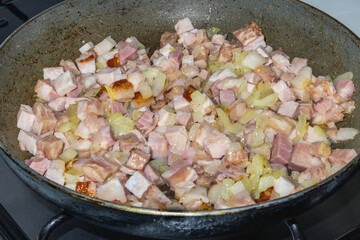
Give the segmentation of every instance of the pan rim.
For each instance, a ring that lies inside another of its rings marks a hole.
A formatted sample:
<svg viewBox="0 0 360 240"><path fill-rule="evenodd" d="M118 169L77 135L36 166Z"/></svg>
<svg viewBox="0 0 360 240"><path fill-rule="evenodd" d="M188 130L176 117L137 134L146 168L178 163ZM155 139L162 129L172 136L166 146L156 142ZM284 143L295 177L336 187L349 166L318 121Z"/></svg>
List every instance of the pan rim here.
<svg viewBox="0 0 360 240"><path fill-rule="evenodd" d="M124 211L141 214L163 216L181 216L188 217L193 216L200 217L198 216L220 215L233 213L237 213L271 207L296 199L320 187L325 185L344 174L349 169L358 164L360 157L360 153L348 164L334 174L312 186L287 196L269 201L246 206L226 209L190 211L184 210L179 211L154 209L132 206L116 203L85 195L59 185L34 171L27 166L24 162L20 160L11 153L5 149L3 142L0 139L0 148L4 154L0 154L4 157L7 158L32 177L52 188L59 190L64 193L76 198L101 206ZM348 33L350 34L358 48L360 48L360 37L339 21L328 14L317 8L299 0L291 0L296 4L304 6L311 9L339 26ZM12 38L30 23L39 19L43 15L64 4L71 2L71 0L65 0L39 13L20 26L5 39L0 45L0 52Z"/></svg>

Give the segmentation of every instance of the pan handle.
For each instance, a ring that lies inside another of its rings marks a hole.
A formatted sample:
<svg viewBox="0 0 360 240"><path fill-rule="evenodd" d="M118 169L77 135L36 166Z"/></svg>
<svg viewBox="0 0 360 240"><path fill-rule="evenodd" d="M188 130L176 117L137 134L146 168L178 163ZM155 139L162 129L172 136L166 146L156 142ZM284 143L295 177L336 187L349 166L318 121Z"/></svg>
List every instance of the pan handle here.
<svg viewBox="0 0 360 240"><path fill-rule="evenodd" d="M288 219L284 219L284 221L288 227L292 235L292 239L295 240L304 240L306 239L304 234L300 226L294 218L286 218Z"/></svg>
<svg viewBox="0 0 360 240"><path fill-rule="evenodd" d="M73 218L69 215L64 212L63 212L50 219L50 221L46 223L40 231L38 235L38 240L47 240L52 231L58 226L63 223Z"/></svg>
<svg viewBox="0 0 360 240"><path fill-rule="evenodd" d="M0 235L2 231L2 233L5 234L6 239L29 240L28 236L25 234L16 222L5 209L1 203L0 205L0 231ZM0 237L1 239L1 234Z"/></svg>

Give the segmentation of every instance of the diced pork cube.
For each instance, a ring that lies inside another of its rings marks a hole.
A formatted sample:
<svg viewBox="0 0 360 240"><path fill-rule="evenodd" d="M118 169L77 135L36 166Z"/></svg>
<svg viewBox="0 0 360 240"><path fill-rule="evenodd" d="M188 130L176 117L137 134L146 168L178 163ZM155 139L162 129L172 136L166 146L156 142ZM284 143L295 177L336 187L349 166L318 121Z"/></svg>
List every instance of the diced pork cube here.
<svg viewBox="0 0 360 240"><path fill-rule="evenodd" d="M119 59L120 63L124 63L128 61L129 60L133 60L136 55L137 52L136 49L130 46L126 46L126 47L120 50L119 51L118 56L119 54Z"/></svg>
<svg viewBox="0 0 360 240"><path fill-rule="evenodd" d="M221 90L220 93L219 97L220 99L220 103L222 104L226 104L231 105L235 100L235 95L233 90Z"/></svg>
<svg viewBox="0 0 360 240"><path fill-rule="evenodd" d="M215 81L223 80L229 77L235 78L239 77L228 68L224 68L226 69L220 69L213 74L211 76L207 82L211 84L217 82Z"/></svg>
<svg viewBox="0 0 360 240"><path fill-rule="evenodd" d="M20 108L17 115L17 127L25 131L29 131L28 132L32 130L32 126L34 122L35 118L35 114L34 114L32 109L30 106L21 104Z"/></svg>
<svg viewBox="0 0 360 240"><path fill-rule="evenodd" d="M82 54L94 48L94 44L91 42L87 42L89 43L84 44L79 50Z"/></svg>
<svg viewBox="0 0 360 240"><path fill-rule="evenodd" d="M142 171L149 160L151 155L138 149L135 149L131 150L129 159L127 160L126 165L128 167L135 170L139 170Z"/></svg>
<svg viewBox="0 0 360 240"><path fill-rule="evenodd" d="M63 174L65 170L65 161L59 160L52 160L51 163L50 167L47 170L45 174L45 177L59 184L60 185L64 185L65 181Z"/></svg>
<svg viewBox="0 0 360 240"><path fill-rule="evenodd" d="M290 162L292 150L293 150L293 147L287 136L281 133L278 133L275 137L273 142L272 144L273 146L272 151L271 160L276 163L287 164Z"/></svg>
<svg viewBox="0 0 360 240"><path fill-rule="evenodd" d="M289 167L301 170L303 170L307 168L314 167L321 167L324 165L323 164L319 158L312 156L310 152L311 150L311 143L308 143L303 141L299 141L296 145L292 153L292 154Z"/></svg>
<svg viewBox="0 0 360 240"><path fill-rule="evenodd" d="M47 67L49 68L44 68L43 71L43 78L46 79L50 79L50 81L52 81L54 80L62 74L64 73L64 68L62 67Z"/></svg>
<svg viewBox="0 0 360 240"><path fill-rule="evenodd" d="M125 185L126 188L137 197L141 199L144 194L152 184L141 172L137 171L136 171L128 180Z"/></svg>
<svg viewBox="0 0 360 240"><path fill-rule="evenodd" d="M52 131L54 131L56 126L57 120L55 116L51 110L48 106L41 103L35 103L33 107L33 111L35 115L35 119L32 127L32 131L36 134L39 135Z"/></svg>
<svg viewBox="0 0 360 240"><path fill-rule="evenodd" d="M175 29L178 35L179 35L186 32L193 30L194 28L189 18L185 18L180 20L176 23L175 28Z"/></svg>
<svg viewBox="0 0 360 240"><path fill-rule="evenodd" d="M145 167L143 172L144 172L145 177L149 180L154 184L158 185L159 184L163 184L163 181L161 177L157 172L157 171L152 168L148 163Z"/></svg>
<svg viewBox="0 0 360 240"><path fill-rule="evenodd" d="M177 110L176 117L176 124L182 125L186 127L188 123L190 120L191 116L192 116L190 112L178 111Z"/></svg>
<svg viewBox="0 0 360 240"><path fill-rule="evenodd" d="M67 97L60 97L56 99L50 102L49 102L48 106L54 111L60 112L61 111L65 110L66 102Z"/></svg>
<svg viewBox="0 0 360 240"><path fill-rule="evenodd" d="M87 89L92 88L92 87L97 85L96 78L94 74L84 74L82 75L81 76L81 82L84 86L86 90Z"/></svg>
<svg viewBox="0 0 360 240"><path fill-rule="evenodd" d="M301 101L303 102L299 102L299 115L305 115L307 120L313 119L312 118L314 111L314 110L313 106L312 101L305 102Z"/></svg>
<svg viewBox="0 0 360 240"><path fill-rule="evenodd" d="M36 143L37 141L40 137L36 135L31 132L27 132L22 130L20 130L18 137L18 139L21 150L25 151L29 151L31 154L35 155L37 152L37 147Z"/></svg>
<svg viewBox="0 0 360 240"><path fill-rule="evenodd" d="M96 45L95 44L94 50L98 56L99 56L109 51L114 47L115 47L116 43L109 35L107 38L106 38L102 41Z"/></svg>
<svg viewBox="0 0 360 240"><path fill-rule="evenodd" d="M64 67L65 71L69 71L73 73L75 75L80 75L81 73L78 69L75 64L72 60L61 60L60 63L60 65Z"/></svg>
<svg viewBox="0 0 360 240"><path fill-rule="evenodd" d="M167 171L162 174L162 177L166 179L169 183L172 188L183 187L188 186L188 185L192 186L195 184L193 183L198 177L196 171L192 168L188 166L186 166L182 163L181 162L177 162L171 166Z"/></svg>
<svg viewBox="0 0 360 240"><path fill-rule="evenodd" d="M77 86L75 83L75 77L70 71L66 71L66 72L62 74L57 78L55 79L53 83L55 88L57 92L60 96L63 96L68 93L75 89Z"/></svg>
<svg viewBox="0 0 360 240"><path fill-rule="evenodd" d="M255 22L252 22L251 24L245 27L239 29L233 32L234 35L241 44L243 47L245 51L254 50L258 48L259 47L266 47L266 44L264 40L264 36L261 29L260 28Z"/></svg>
<svg viewBox="0 0 360 240"><path fill-rule="evenodd" d="M283 80L279 80L277 83L272 86L272 88L278 95L279 99L283 102L292 101L296 100L296 99L292 90L287 85Z"/></svg>
<svg viewBox="0 0 360 240"><path fill-rule="evenodd" d="M165 136L169 143L171 149L173 153L183 154L181 153L183 153L185 149L187 144L188 136L186 128L184 126L180 126L176 125L174 126L168 127L165 133Z"/></svg>
<svg viewBox="0 0 360 240"><path fill-rule="evenodd" d="M290 67L290 63L289 59L281 54L276 54L274 55L273 55L271 59L272 59L274 65L279 69L284 72L285 72L289 71Z"/></svg>
<svg viewBox="0 0 360 240"><path fill-rule="evenodd" d="M227 41L226 40L222 46L221 46L217 60L219 62L224 64L232 61L232 55L233 57L232 51L236 46L236 45Z"/></svg>
<svg viewBox="0 0 360 240"><path fill-rule="evenodd" d="M95 73L96 69L95 57L93 52L88 52L84 54L83 54L77 59L75 60L79 70L80 70L81 74Z"/></svg>
<svg viewBox="0 0 360 240"><path fill-rule="evenodd" d="M77 111L77 115L80 120L83 120L88 117L100 116L104 114L105 112L103 104L97 99L93 99L89 101L86 100L78 102Z"/></svg>
<svg viewBox="0 0 360 240"><path fill-rule="evenodd" d="M147 193L146 194L145 198L151 201L149 202L157 203L163 205L163 208L166 207L166 204L170 204L172 203L170 199L156 186L155 185L151 185L153 186L150 186ZM146 206L149 207L151 206Z"/></svg>
<svg viewBox="0 0 360 240"><path fill-rule="evenodd" d="M298 73L303 67L307 66L308 62L308 60L307 59L299 58L295 57L292 61L291 63L290 72L297 74L298 74Z"/></svg>
<svg viewBox="0 0 360 240"><path fill-rule="evenodd" d="M134 89L132 83L131 83L126 80L119 80L121 81L116 81L113 86L113 91L115 95L115 99L119 101L127 101L135 97Z"/></svg>
<svg viewBox="0 0 360 240"><path fill-rule="evenodd" d="M37 94L38 97L44 100L49 102L59 97L60 97L53 86L50 82L50 81L46 79L44 80L38 80L34 90Z"/></svg>
<svg viewBox="0 0 360 240"><path fill-rule="evenodd" d="M230 142L231 142L229 138L227 136L216 129L213 129L207 137L205 137L204 141L204 145L205 151L209 153L213 158L220 158L225 155L229 147Z"/></svg>
<svg viewBox="0 0 360 240"><path fill-rule="evenodd" d="M164 32L161 37L160 40L160 47L162 47L169 43L170 44L176 43L177 38L177 34L176 33L168 32Z"/></svg>
<svg viewBox="0 0 360 240"><path fill-rule="evenodd" d="M355 89L353 81L349 79L345 78L340 78L336 85L336 90L337 94L338 94L347 101L351 99L352 96Z"/></svg>
<svg viewBox="0 0 360 240"><path fill-rule="evenodd" d="M26 162L29 167L38 173L42 175L43 175L50 166L51 165L51 161L46 158L41 157L37 157L35 156L26 161Z"/></svg>
<svg viewBox="0 0 360 240"><path fill-rule="evenodd" d="M347 164L357 156L357 152L353 149L337 149L333 150L331 155L330 158L329 158L332 163Z"/></svg>
<svg viewBox="0 0 360 240"><path fill-rule="evenodd" d="M57 159L62 152L63 151L64 143L62 140L52 135L49 135L37 141L36 146L37 144L37 151L36 155L50 159L50 160Z"/></svg>
<svg viewBox="0 0 360 240"><path fill-rule="evenodd" d="M291 118L294 118L298 108L299 104L299 103L292 101L288 101L290 102L282 102L278 110L278 113L282 115L287 116Z"/></svg>
<svg viewBox="0 0 360 240"><path fill-rule="evenodd" d="M272 69L267 66L259 66L253 71L260 76L261 80L265 82L267 81L271 82L275 82L277 79L278 78L276 74Z"/></svg>
<svg viewBox="0 0 360 240"><path fill-rule="evenodd" d="M173 100L174 108L177 111L183 108L190 106L190 103L181 95L177 95L179 96L174 96Z"/></svg>
<svg viewBox="0 0 360 240"><path fill-rule="evenodd" d="M293 183L289 180L281 176L280 177L274 180L274 188L275 192L279 194L280 197L283 197L288 195L292 193L295 189L295 187Z"/></svg>
<svg viewBox="0 0 360 240"><path fill-rule="evenodd" d="M124 204L127 200L124 189L122 185L119 180L120 179L114 178L112 178L109 180L104 184L98 187L96 193L96 197L109 201L118 201Z"/></svg>
<svg viewBox="0 0 360 240"><path fill-rule="evenodd" d="M113 163L99 156L93 156L93 159L89 159L85 161L77 167L75 163L76 163L80 160L75 161L73 166L77 168L84 173L84 176L89 180L101 183L105 181L109 176L117 171L119 167Z"/></svg>
<svg viewBox="0 0 360 240"><path fill-rule="evenodd" d="M119 72L121 75L121 70L117 68L105 68L103 69L102 69L95 74L96 80L98 84L103 85L101 84L110 85L117 81L116 76Z"/></svg>
<svg viewBox="0 0 360 240"><path fill-rule="evenodd" d="M152 132L150 132L148 139L148 145L151 149L153 158L164 158L168 156L168 143L164 134L154 131Z"/></svg>
<svg viewBox="0 0 360 240"><path fill-rule="evenodd" d="M146 130L151 127L154 121L154 115L148 108L140 117L135 123L135 126L140 130Z"/></svg>

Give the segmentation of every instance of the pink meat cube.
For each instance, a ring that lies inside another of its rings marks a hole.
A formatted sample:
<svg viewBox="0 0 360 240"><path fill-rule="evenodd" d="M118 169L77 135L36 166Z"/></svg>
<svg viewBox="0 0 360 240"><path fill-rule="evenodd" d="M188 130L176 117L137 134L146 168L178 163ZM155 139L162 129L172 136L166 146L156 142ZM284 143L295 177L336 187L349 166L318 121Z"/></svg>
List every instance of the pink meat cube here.
<svg viewBox="0 0 360 240"><path fill-rule="evenodd" d="M117 75L120 74L121 74L121 70L117 68L106 68L102 69L95 74L96 80L99 85L105 84L106 85L110 85L117 81Z"/></svg>
<svg viewBox="0 0 360 240"><path fill-rule="evenodd" d="M128 61L128 60L132 60L135 56L136 58L136 49L130 46L126 46L126 47L118 51L120 52L118 53L119 57L120 63L124 63Z"/></svg>
<svg viewBox="0 0 360 240"><path fill-rule="evenodd" d="M151 131L148 137L148 145L151 149L152 155L154 158L164 158L168 156L168 143L164 135L164 134L154 131L152 133Z"/></svg>
<svg viewBox="0 0 360 240"><path fill-rule="evenodd" d="M221 90L220 93L220 103L222 104L226 104L231 105L235 100L235 95L233 90Z"/></svg>
<svg viewBox="0 0 360 240"><path fill-rule="evenodd" d="M293 147L287 136L281 133L278 133L275 137L272 145L273 145L271 157L271 160L276 163L287 164L290 162L292 150L293 150Z"/></svg>
<svg viewBox="0 0 360 240"><path fill-rule="evenodd" d="M194 28L189 18L185 18L180 20L175 24L175 29L178 35L179 35L186 32L193 30Z"/></svg>
<svg viewBox="0 0 360 240"><path fill-rule="evenodd" d="M167 171L162 174L162 177L167 180L172 188L183 187L195 184L193 183L198 177L196 171L192 168L188 166L186 166L181 162L177 162L171 166Z"/></svg>
<svg viewBox="0 0 360 240"><path fill-rule="evenodd" d="M81 73L78 69L75 64L72 60L61 60L60 65L64 67L65 71L69 71L71 72L75 75L80 75Z"/></svg>
<svg viewBox="0 0 360 240"><path fill-rule="evenodd" d="M286 83L282 80L281 80L274 84L272 88L278 95L279 99L283 102L292 101L296 100L295 96L294 95L293 90L288 87Z"/></svg>
<svg viewBox="0 0 360 240"><path fill-rule="evenodd" d="M64 143L61 139L58 138L53 135L49 135L37 141L36 146L37 144L37 151L36 155L39 156L47 158L53 160L53 159L57 159L62 152L63 151Z"/></svg>
<svg viewBox="0 0 360 240"><path fill-rule="evenodd" d="M351 99L352 96L355 89L353 81L349 79L345 78L340 78L336 85L336 93L338 94L347 101Z"/></svg>
<svg viewBox="0 0 360 240"><path fill-rule="evenodd" d="M38 97L44 100L49 102L59 97L60 97L51 83L50 80L46 79L44 80L38 80L34 90L37 94Z"/></svg>
<svg viewBox="0 0 360 240"><path fill-rule="evenodd" d="M82 54L77 60L76 58L76 63L81 73L81 74L94 73L95 73L96 69L95 57L94 54L96 54L92 51Z"/></svg>
<svg viewBox="0 0 360 240"><path fill-rule="evenodd" d="M51 161L46 158L41 157L37 157L35 156L26 161L27 165L32 169L38 173L42 175L43 175L50 166L51 165Z"/></svg>
<svg viewBox="0 0 360 240"><path fill-rule="evenodd" d="M137 171L128 179L128 180L125 185L126 188L137 197L141 199L144 194L152 184L141 172Z"/></svg>
<svg viewBox="0 0 360 240"><path fill-rule="evenodd" d="M291 159L289 165L291 168L295 169L304 170L311 167L323 167L323 164L319 158L312 156L310 152L311 150L311 143L308 143L303 141L299 141L296 145L292 153Z"/></svg>
<svg viewBox="0 0 360 240"><path fill-rule="evenodd" d="M176 124L182 125L186 127L188 123L189 122L191 117L191 113L189 112L177 111L176 116Z"/></svg>
<svg viewBox="0 0 360 240"><path fill-rule="evenodd" d="M208 136L205 137L204 144L205 151L209 153L213 158L220 158L225 155L227 151L229 148L230 140L227 136L216 129L213 129Z"/></svg>
<svg viewBox="0 0 360 240"><path fill-rule="evenodd" d="M344 165L348 163L352 160L357 156L357 152L353 149L336 149L332 151L332 153L329 158L332 163L337 163L341 164L343 163Z"/></svg>
<svg viewBox="0 0 360 240"><path fill-rule="evenodd" d="M21 150L25 151L29 151L31 154L35 155L37 152L37 147L36 142L41 138L31 132L20 130L18 137L18 139Z"/></svg>
<svg viewBox="0 0 360 240"><path fill-rule="evenodd" d="M17 127L25 131L29 131L28 132L32 130L32 126L34 122L35 118L35 114L34 114L32 109L30 106L21 104L20 108L17 115Z"/></svg>
<svg viewBox="0 0 360 240"><path fill-rule="evenodd" d="M266 44L264 40L264 36L261 29L260 28L256 23L252 22L251 24L245 27L244 27L232 32L236 38L241 44L243 47L245 51L254 50L258 48L259 47L266 47Z"/></svg>
<svg viewBox="0 0 360 240"><path fill-rule="evenodd" d="M64 73L64 68L62 67L47 67L49 68L44 68L43 71L43 78L46 79L50 79L50 81L52 81L54 80L62 74Z"/></svg>
<svg viewBox="0 0 360 240"><path fill-rule="evenodd" d="M66 71L66 72L62 74L53 81L53 84L55 88L57 93L61 96L63 96L68 93L75 89L77 86L75 83L75 76L70 71Z"/></svg>
<svg viewBox="0 0 360 240"><path fill-rule="evenodd" d="M57 120L51 109L48 106L41 103L35 103L33 107L33 111L35 115L35 119L32 127L32 131L36 134L39 135L47 133L47 132L54 131L56 126Z"/></svg>
<svg viewBox="0 0 360 240"><path fill-rule="evenodd" d="M135 125L139 130L147 130L153 124L154 120L154 116L153 112L151 112L148 108L140 117L136 122Z"/></svg>
<svg viewBox="0 0 360 240"><path fill-rule="evenodd" d="M132 169L142 171L149 160L151 155L138 149L134 149L130 152L130 156L126 163L126 166Z"/></svg>
<svg viewBox="0 0 360 240"><path fill-rule="evenodd" d="M160 175L148 164L145 167L143 172L144 172L145 177L149 180L154 184L159 185L159 184L163 184L163 181Z"/></svg>
<svg viewBox="0 0 360 240"><path fill-rule="evenodd" d="M290 102L282 102L278 110L278 113L282 115L287 116L291 118L294 118L298 108L299 104L299 103L292 101L288 101Z"/></svg>

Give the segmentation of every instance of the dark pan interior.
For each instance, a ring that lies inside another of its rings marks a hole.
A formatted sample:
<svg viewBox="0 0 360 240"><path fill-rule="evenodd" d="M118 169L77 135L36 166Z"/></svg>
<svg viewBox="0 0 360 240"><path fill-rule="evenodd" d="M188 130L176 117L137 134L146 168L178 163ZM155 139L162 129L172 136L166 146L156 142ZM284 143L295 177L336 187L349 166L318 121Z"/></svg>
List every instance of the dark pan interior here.
<svg viewBox="0 0 360 240"><path fill-rule="evenodd" d="M37 80L42 78L42 68L46 66L53 66L58 65L61 59L74 59L80 55L78 49L86 42L91 41L97 43L107 36L111 36L117 41L123 40L130 36L135 36L148 47L154 50L158 45L161 33L165 31L174 31L173 26L178 20L188 16L196 28L203 28L209 26L219 27L223 33L228 33L252 21L256 22L263 30L266 36L267 44L276 49L281 49L292 58L296 56L308 58L315 75L329 75L333 77L343 72L354 71L356 91L352 99L359 103L360 46L359 39L346 28L327 16L304 4L296 1L283 0L245 1L192 1L188 0L178 1L148 1L144 0L120 1L101 0L89 1L73 0L60 4L28 22L15 32L0 48L0 140L4 148L11 152L12 156L21 160L26 159L29 155L19 149L17 140L16 115L21 103L32 105L35 93L33 90ZM338 126L350 126L360 129L359 115L360 111L356 109L354 113ZM341 147L354 148L360 153L359 136L356 140L337 145Z"/></svg>

